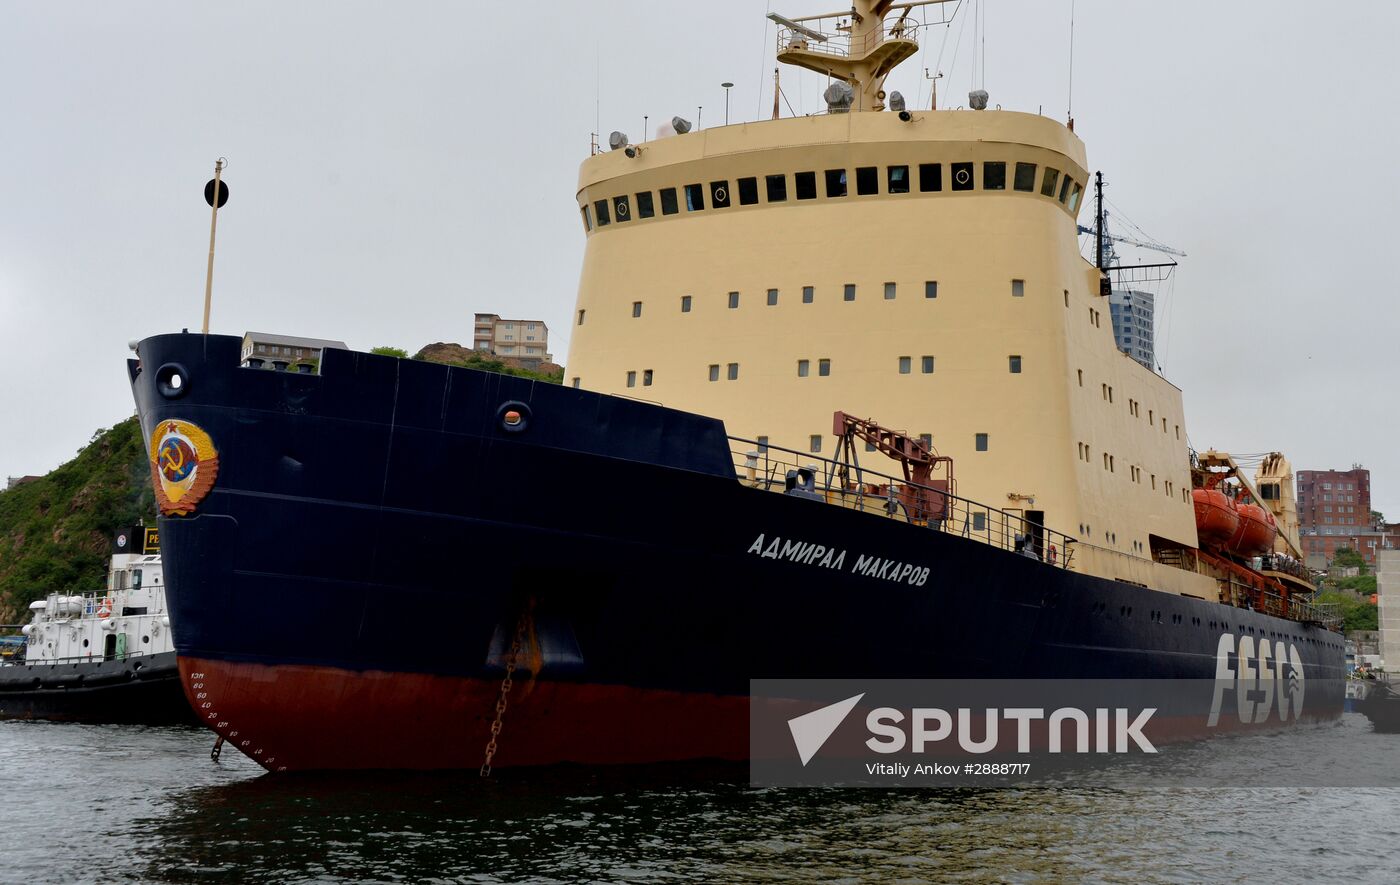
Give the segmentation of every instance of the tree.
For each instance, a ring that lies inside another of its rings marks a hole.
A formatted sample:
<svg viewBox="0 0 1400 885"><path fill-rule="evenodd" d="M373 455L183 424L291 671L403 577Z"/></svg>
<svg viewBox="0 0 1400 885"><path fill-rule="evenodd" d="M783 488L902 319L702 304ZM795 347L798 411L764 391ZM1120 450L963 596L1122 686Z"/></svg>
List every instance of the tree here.
<svg viewBox="0 0 1400 885"><path fill-rule="evenodd" d="M408 353L404 350L400 348L389 346L378 346L369 351L373 354L394 357L401 359L408 359Z"/></svg>
<svg viewBox="0 0 1400 885"><path fill-rule="evenodd" d="M1317 595L1314 603L1326 605L1336 605L1341 614L1345 631L1364 630L1373 631L1378 629L1378 608L1367 600L1359 600L1345 594L1326 591Z"/></svg>
<svg viewBox="0 0 1400 885"><path fill-rule="evenodd" d="M1344 567L1356 567L1360 568L1362 573L1365 574L1366 563L1361 554L1347 547L1338 547L1332 561L1335 566Z"/></svg>

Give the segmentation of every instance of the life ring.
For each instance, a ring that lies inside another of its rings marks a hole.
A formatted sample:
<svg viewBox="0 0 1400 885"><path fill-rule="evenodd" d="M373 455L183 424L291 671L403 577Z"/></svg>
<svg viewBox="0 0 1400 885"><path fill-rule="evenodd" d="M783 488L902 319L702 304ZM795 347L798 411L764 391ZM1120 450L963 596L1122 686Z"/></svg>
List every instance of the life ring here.
<svg viewBox="0 0 1400 885"><path fill-rule="evenodd" d="M1049 564L1054 565L1057 563L1057 550L1055 545L1051 544L1048 549L1048 560Z"/></svg>
<svg viewBox="0 0 1400 885"><path fill-rule="evenodd" d="M110 597L106 597L101 602L97 610L97 616L104 619L110 617L112 610L111 601Z"/></svg>

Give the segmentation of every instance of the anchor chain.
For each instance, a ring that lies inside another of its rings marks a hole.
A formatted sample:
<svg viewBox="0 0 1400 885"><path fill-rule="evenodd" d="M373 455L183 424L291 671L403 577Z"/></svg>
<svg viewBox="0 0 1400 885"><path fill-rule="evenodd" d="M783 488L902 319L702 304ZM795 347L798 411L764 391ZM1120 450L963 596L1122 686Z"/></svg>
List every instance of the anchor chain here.
<svg viewBox="0 0 1400 885"><path fill-rule="evenodd" d="M529 619L534 603L532 598L519 617L511 647L507 656L504 675L495 707L495 715L490 727L490 736L486 745L484 762L479 773L482 778L490 777L492 768L492 760L497 751L498 737L502 728L503 718L508 706L508 698L513 686L513 676L524 641Z"/></svg>

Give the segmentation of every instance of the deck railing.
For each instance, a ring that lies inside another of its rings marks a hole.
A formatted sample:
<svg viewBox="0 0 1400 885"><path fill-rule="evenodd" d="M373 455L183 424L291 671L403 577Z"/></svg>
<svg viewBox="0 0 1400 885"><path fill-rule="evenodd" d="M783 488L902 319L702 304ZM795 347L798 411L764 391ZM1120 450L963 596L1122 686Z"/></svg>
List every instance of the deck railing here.
<svg viewBox="0 0 1400 885"><path fill-rule="evenodd" d="M1039 560L1053 566L1072 570L1075 538L1031 522L1017 511L1003 510L958 496L937 486L924 486L862 466L849 465L816 455L730 436L731 452L738 480L748 487L821 501L825 503L870 514L872 518L892 519L973 540ZM933 500L932 514L911 513L907 504L916 488L924 491L923 501Z"/></svg>
<svg viewBox="0 0 1400 885"><path fill-rule="evenodd" d="M889 40L903 40L917 44L919 23L908 18L882 23L880 28L854 39L846 31L827 35L826 41L820 41L788 26L779 26L777 33L777 54L790 50L799 50L840 57L861 58L880 44Z"/></svg>

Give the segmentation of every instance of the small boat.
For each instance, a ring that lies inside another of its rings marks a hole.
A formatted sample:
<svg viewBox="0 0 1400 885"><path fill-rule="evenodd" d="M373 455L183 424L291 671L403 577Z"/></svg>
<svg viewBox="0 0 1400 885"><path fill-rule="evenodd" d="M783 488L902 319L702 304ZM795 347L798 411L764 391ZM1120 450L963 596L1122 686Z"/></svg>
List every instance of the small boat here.
<svg viewBox="0 0 1400 885"><path fill-rule="evenodd" d="M107 586L102 592L54 593L29 605L33 620L23 626L21 637L7 637L7 656L0 660L0 718L160 724L192 723L196 720L181 687L167 610L157 531L153 526L120 531L114 539Z"/></svg>

